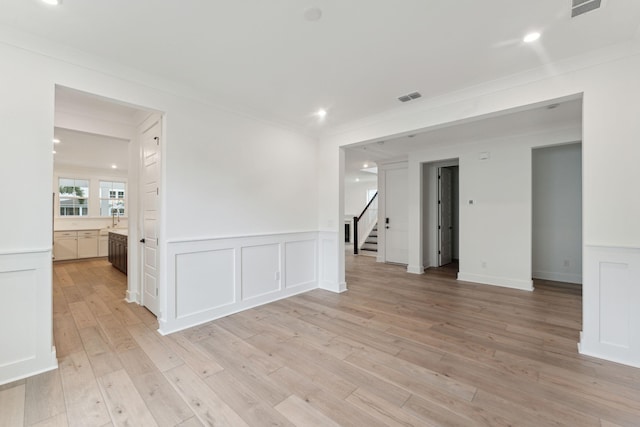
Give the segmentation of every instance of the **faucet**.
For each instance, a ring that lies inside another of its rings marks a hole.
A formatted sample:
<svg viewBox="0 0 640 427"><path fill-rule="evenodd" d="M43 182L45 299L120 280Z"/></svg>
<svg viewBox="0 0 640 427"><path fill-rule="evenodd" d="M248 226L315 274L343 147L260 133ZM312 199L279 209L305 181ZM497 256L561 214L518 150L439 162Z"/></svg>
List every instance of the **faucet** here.
<svg viewBox="0 0 640 427"><path fill-rule="evenodd" d="M112 228L115 228L116 222L116 215L117 217L117 223L121 222L120 221L119 212L119 210L115 209L115 211L112 207Z"/></svg>

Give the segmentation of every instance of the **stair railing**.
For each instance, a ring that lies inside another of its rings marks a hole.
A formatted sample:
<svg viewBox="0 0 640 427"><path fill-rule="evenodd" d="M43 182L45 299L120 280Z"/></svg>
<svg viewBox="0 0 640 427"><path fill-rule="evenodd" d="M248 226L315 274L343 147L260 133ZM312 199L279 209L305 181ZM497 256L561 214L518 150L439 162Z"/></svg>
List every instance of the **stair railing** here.
<svg viewBox="0 0 640 427"><path fill-rule="evenodd" d="M377 198L378 192L376 192L359 216L353 216L353 233L354 255L357 255L359 251L359 247L361 246L358 235L360 221L364 218L366 222L361 225L365 225L364 229L370 232L372 227L377 220L377 202L376 204L376 208L369 209Z"/></svg>

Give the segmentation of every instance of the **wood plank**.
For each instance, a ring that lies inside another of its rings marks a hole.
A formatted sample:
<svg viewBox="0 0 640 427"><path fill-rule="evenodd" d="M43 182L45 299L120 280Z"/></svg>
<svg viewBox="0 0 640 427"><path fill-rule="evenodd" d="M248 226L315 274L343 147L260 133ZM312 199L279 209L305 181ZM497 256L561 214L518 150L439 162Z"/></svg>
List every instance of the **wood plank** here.
<svg viewBox="0 0 640 427"><path fill-rule="evenodd" d="M194 417L188 419L175 426L177 427L203 427L204 425L198 418L194 416Z"/></svg>
<svg viewBox="0 0 640 427"><path fill-rule="evenodd" d="M25 415L25 424L28 425L34 424L66 412L61 380L59 370L53 370L28 378L26 382Z"/></svg>
<svg viewBox="0 0 640 427"><path fill-rule="evenodd" d="M118 352L125 352L139 347L136 342L124 326L113 314L96 317L102 333L106 336L109 342L110 346Z"/></svg>
<svg viewBox="0 0 640 427"><path fill-rule="evenodd" d="M135 376L131 378L134 384L159 426L173 426L195 416L194 414L186 403L162 374L158 371L154 371Z"/></svg>
<svg viewBox="0 0 640 427"><path fill-rule="evenodd" d="M132 426L136 425L151 426L158 426L127 373L123 370L117 370L98 379L100 387L105 398L105 402L115 426Z"/></svg>
<svg viewBox="0 0 640 427"><path fill-rule="evenodd" d="M0 412L0 426L5 426L9 427L16 426L22 426L24 422L25 408L25 393L26 387L23 383L19 385L0 391L0 408L2 409Z"/></svg>
<svg viewBox="0 0 640 427"><path fill-rule="evenodd" d="M62 413L55 416L48 418L30 426L34 427L68 427L68 422L66 413Z"/></svg>
<svg viewBox="0 0 640 427"><path fill-rule="evenodd" d="M272 403L276 400L278 404L286 398L288 394L281 392L274 396L269 395L265 397L260 391L265 389L265 386L259 387L257 383L263 383L267 381L273 382L272 378L258 378L251 382L241 381L227 369L207 378L205 381L210 388L250 425L289 426L294 427L288 420L279 413L273 409ZM277 387L278 391L285 390L281 387ZM274 384L268 388L275 389Z"/></svg>
<svg viewBox="0 0 640 427"><path fill-rule="evenodd" d="M59 366L66 406L69 426L101 426L107 423L111 420L106 407L88 358L85 352L81 351L72 354L59 361Z"/></svg>
<svg viewBox="0 0 640 427"><path fill-rule="evenodd" d="M54 336L57 357L60 358L70 355L72 353L77 351L82 348L82 342L73 318L69 311L69 314L54 317L53 321L55 333Z"/></svg>
<svg viewBox="0 0 640 427"><path fill-rule="evenodd" d="M182 365L163 373L180 394L203 424L214 426L249 426L246 422L217 395L212 389L207 386L201 378L186 365Z"/></svg>
<svg viewBox="0 0 640 427"><path fill-rule="evenodd" d="M349 402L389 425L408 426L413 426L423 424L420 419L392 404L390 402L363 389L357 389L345 400Z"/></svg>
<svg viewBox="0 0 640 427"><path fill-rule="evenodd" d="M275 408L289 420L293 425L302 426L308 426L329 427L333 426L338 427L338 424L322 413L314 408L298 396L292 395L284 401L277 405Z"/></svg>
<svg viewBox="0 0 640 427"><path fill-rule="evenodd" d="M172 350L203 379L215 374L224 368L209 356L203 349L187 339L182 334L172 334L163 340L164 344Z"/></svg>
<svg viewBox="0 0 640 427"><path fill-rule="evenodd" d="M147 328L145 324L139 323L127 327L127 329L137 343L152 361L155 366L162 372L180 365L185 362L167 346L162 343L169 340L159 338L156 334Z"/></svg>

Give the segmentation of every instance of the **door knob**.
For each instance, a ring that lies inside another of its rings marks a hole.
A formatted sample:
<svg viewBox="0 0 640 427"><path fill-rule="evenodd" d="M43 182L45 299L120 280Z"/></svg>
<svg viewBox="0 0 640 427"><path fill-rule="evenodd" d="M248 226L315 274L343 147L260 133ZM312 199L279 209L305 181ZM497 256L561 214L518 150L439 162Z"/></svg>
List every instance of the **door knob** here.
<svg viewBox="0 0 640 427"><path fill-rule="evenodd" d="M145 243L145 238L142 238L140 241L140 243Z"/></svg>

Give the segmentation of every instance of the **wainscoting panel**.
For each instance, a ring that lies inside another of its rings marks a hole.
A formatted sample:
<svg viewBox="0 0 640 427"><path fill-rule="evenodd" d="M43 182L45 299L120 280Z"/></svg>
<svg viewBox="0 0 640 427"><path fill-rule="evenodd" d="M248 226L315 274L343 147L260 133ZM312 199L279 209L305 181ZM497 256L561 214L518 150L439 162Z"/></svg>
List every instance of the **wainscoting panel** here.
<svg viewBox="0 0 640 427"><path fill-rule="evenodd" d="M0 274L0 294L10 296L0 299L0 312L8 319L21 319L20 323L13 321L0 324L0 334L3 350L0 354L0 368L21 361L35 358L37 345L36 322L37 305L36 294L37 285L35 269L18 271L5 271ZM20 333L15 335L11 346L4 346L4 338L9 336L19 324Z"/></svg>
<svg viewBox="0 0 640 427"><path fill-rule="evenodd" d="M583 329L579 348L581 353L630 365L640 368L640 309L640 248L628 248L586 245L584 255L585 280L583 286Z"/></svg>
<svg viewBox="0 0 640 427"><path fill-rule="evenodd" d="M246 301L258 297L271 293L280 291L280 280L281 268L280 255L281 249L279 244L270 244L269 245L249 246L242 248L242 300Z"/></svg>
<svg viewBox="0 0 640 427"><path fill-rule="evenodd" d="M51 269L51 250L0 255L0 384L6 383L42 372L56 368L57 364L52 334L52 292Z"/></svg>
<svg viewBox="0 0 640 427"><path fill-rule="evenodd" d="M167 245L167 290L159 318L160 332L166 334L193 326L250 308L313 289L318 287L318 232L303 232L215 239L171 241Z"/></svg>
<svg viewBox="0 0 640 427"><path fill-rule="evenodd" d="M317 283L317 240L302 240L300 241L293 241L285 243L285 257L286 261L285 272L285 288L293 288L299 286L307 285L311 283Z"/></svg>
<svg viewBox="0 0 640 427"><path fill-rule="evenodd" d="M176 318L184 318L208 310L232 304L236 301L235 288L235 253L234 249L221 249L179 254L175 257L176 264L177 280L180 284L176 289Z"/></svg>

